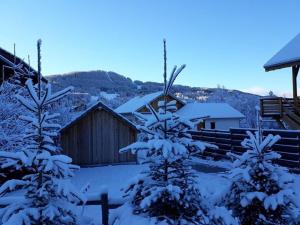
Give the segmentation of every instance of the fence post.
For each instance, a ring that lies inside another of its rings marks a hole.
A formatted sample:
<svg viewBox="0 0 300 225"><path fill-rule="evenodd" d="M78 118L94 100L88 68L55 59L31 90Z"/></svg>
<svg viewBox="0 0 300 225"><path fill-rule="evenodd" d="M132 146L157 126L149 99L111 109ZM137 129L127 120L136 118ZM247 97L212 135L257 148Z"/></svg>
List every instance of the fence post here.
<svg viewBox="0 0 300 225"><path fill-rule="evenodd" d="M300 143L300 139L299 135L297 135L298 145L298 171L300 171L300 146L299 141Z"/></svg>
<svg viewBox="0 0 300 225"><path fill-rule="evenodd" d="M283 100L281 96L279 99L280 103L279 101L280 107L280 116L282 119L283 113Z"/></svg>
<svg viewBox="0 0 300 225"><path fill-rule="evenodd" d="M229 131L230 137L230 153L233 153L234 149L233 148L233 139L232 130L230 127Z"/></svg>
<svg viewBox="0 0 300 225"><path fill-rule="evenodd" d="M260 112L262 117L264 114L264 107L263 100L265 99L261 98L260 101L260 107L261 111Z"/></svg>
<svg viewBox="0 0 300 225"><path fill-rule="evenodd" d="M102 214L102 225L108 225L109 223L109 212L108 197L108 193L103 193L102 195L101 193L101 198L102 206L101 204Z"/></svg>

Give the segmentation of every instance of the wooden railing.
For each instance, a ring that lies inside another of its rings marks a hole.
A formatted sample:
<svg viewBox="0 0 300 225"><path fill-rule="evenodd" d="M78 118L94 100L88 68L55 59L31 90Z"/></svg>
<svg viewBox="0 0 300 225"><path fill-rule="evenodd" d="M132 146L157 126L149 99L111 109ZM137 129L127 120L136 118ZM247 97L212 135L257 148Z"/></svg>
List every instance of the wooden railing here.
<svg viewBox="0 0 300 225"><path fill-rule="evenodd" d="M269 97L267 98L261 98L260 100L261 116L265 117L269 117L276 116L282 117L285 111L292 110L295 104L294 105L294 100L293 98L273 97Z"/></svg>
<svg viewBox="0 0 300 225"><path fill-rule="evenodd" d="M288 129L300 130L300 101L298 98L296 103L295 100L291 98L285 98L279 97L273 98L267 97L269 98L263 98L260 100L261 116L264 117L271 117L276 120L284 127Z"/></svg>
<svg viewBox="0 0 300 225"><path fill-rule="evenodd" d="M190 132L195 140L200 140L205 141L216 145L220 148L216 150L210 149L205 150L205 155L210 156L216 159L230 159L227 155L228 152L232 152L237 154L241 154L246 150L241 146L241 142L247 137L246 131L250 129L231 129L229 131L219 130L206 130L202 129L204 130ZM282 157L275 162L279 164L288 168L292 171L300 172L300 131L273 130L264 130L263 135L265 136L269 134L280 135L281 139L274 145L273 150L278 152ZM253 132L256 130L252 129L249 130Z"/></svg>

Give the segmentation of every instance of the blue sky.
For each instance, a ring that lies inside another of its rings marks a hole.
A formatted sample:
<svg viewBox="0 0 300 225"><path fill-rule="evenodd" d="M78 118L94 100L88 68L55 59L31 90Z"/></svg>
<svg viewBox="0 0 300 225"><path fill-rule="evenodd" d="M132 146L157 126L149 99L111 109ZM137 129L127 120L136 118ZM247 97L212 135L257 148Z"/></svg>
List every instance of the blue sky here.
<svg viewBox="0 0 300 225"><path fill-rule="evenodd" d="M42 51L42 69L44 75L100 69L114 71L136 80L149 81L162 81L163 58L162 53L162 39L167 38L169 71L173 65L188 64L186 68L176 83L193 86L208 87L215 87L219 84L231 89L246 90L261 93L271 90L279 94L291 92L291 73L289 69L265 73L262 65L299 32L300 9L300 2L287 0L283 1L259 0L240 1L236 0L202 1L190 0L180 1L154 0L150 1L142 0L119 1L65 0L28 0L24 1L12 0L0 0L1 15L0 46L12 52L14 43L16 43L17 53L20 57L26 57L30 54L34 66L36 61L36 41L39 37L43 40Z"/></svg>

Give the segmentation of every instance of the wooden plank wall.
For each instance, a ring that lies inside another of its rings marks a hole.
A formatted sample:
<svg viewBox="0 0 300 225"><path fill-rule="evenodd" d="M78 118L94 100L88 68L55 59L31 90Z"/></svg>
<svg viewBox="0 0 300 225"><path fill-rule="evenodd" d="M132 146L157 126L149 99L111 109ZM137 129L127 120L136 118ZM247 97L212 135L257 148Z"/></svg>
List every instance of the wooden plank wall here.
<svg viewBox="0 0 300 225"><path fill-rule="evenodd" d="M105 164L129 162L136 162L136 157L129 153L123 154L119 154L119 149L136 141L136 131L127 124L114 116L105 110L97 109L88 114L84 117L62 132L60 140L63 152L73 158L73 163L81 165L92 165Z"/></svg>
<svg viewBox="0 0 300 225"><path fill-rule="evenodd" d="M241 142L247 137L246 132L248 129L230 129L229 131L215 130L203 130L199 131L195 131L191 132L194 139L199 140L206 141L216 145L220 148L217 150L206 150L206 156L212 156L217 159L226 159L230 158L226 155L229 152L238 153L236 154L241 154L246 150L241 146ZM263 133L264 136L271 134L275 135L277 134L281 136L281 140L280 140L274 145L273 150L281 154L281 158L276 162L280 165L285 166L293 170L300 170L300 131L271 130L264 130ZM254 129L250 129L253 133Z"/></svg>

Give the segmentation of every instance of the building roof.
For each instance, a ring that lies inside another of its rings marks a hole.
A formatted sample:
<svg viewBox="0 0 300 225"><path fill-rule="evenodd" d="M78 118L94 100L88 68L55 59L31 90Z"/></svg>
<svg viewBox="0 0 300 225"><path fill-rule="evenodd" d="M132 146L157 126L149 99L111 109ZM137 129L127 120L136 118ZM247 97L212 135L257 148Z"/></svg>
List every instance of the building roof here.
<svg viewBox="0 0 300 225"><path fill-rule="evenodd" d="M241 119L245 118L245 116L237 110L230 106L229 104L225 103L201 103L196 102L192 103L187 104L176 112L176 114L183 117L191 119L192 118L204 117L208 116L209 118L216 119L227 119L232 118Z"/></svg>
<svg viewBox="0 0 300 225"><path fill-rule="evenodd" d="M22 63L24 67L25 67L31 70L32 71L36 71L25 62L17 56L13 56L15 55L6 50L2 48L0 48L0 59L4 61L7 65L12 66L14 65L14 60L16 64Z"/></svg>
<svg viewBox="0 0 300 225"><path fill-rule="evenodd" d="M0 48L0 61L2 61L4 65L11 67L12 67L15 65L21 65L18 67L16 67L16 70L21 73L26 73L27 71L31 71L35 76L34 78L33 76L34 82L36 82L35 80L37 77L37 71L34 69L23 60L17 56L2 48ZM42 75L42 81L47 83L48 81ZM1 70L3 69L2 67Z"/></svg>
<svg viewBox="0 0 300 225"><path fill-rule="evenodd" d="M114 110L118 113L132 113L137 111L151 102L163 95L163 92L161 91L152 93L142 96L137 96L131 99ZM184 104L186 104L176 97L170 94L170 96L171 96L182 103Z"/></svg>
<svg viewBox="0 0 300 225"><path fill-rule="evenodd" d="M113 115L115 117L127 124L132 128L135 130L137 130L136 126L133 123L123 116L116 112L112 109L103 103L99 101L98 101L87 109L85 111L75 118L70 122L60 129L60 133L64 131L83 118L89 113L97 109L102 109Z"/></svg>
<svg viewBox="0 0 300 225"><path fill-rule="evenodd" d="M300 65L300 34L299 34L295 37L288 43L278 52L264 65L265 70L268 71L284 68L293 66L298 65Z"/></svg>

